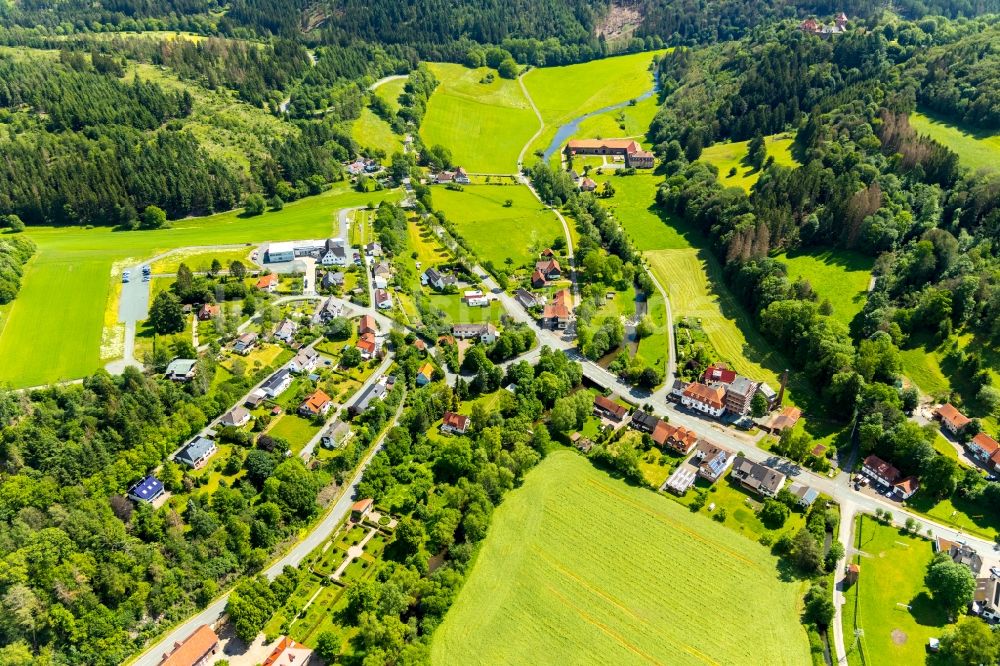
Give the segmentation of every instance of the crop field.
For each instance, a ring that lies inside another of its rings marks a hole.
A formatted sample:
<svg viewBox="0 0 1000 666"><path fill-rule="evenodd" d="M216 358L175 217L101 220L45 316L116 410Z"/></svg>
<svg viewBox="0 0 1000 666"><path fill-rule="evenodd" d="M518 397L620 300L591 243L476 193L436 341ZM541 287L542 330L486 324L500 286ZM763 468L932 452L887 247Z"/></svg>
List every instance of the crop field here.
<svg viewBox="0 0 1000 666"><path fill-rule="evenodd" d="M618 103L634 99L651 90L654 84L650 67L657 53L646 52L590 61L572 65L534 69L525 74L522 80L542 116L545 129L530 147L530 151L547 148L560 126L581 115ZM620 129L614 136L621 136Z"/></svg>
<svg viewBox="0 0 1000 666"><path fill-rule="evenodd" d="M418 223L412 221L407 224L409 250L418 254L415 260L421 262L421 270L414 270L418 275L424 270L449 261L450 255L448 251L444 249L434 236L433 232Z"/></svg>
<svg viewBox="0 0 1000 666"><path fill-rule="evenodd" d="M334 231L337 209L398 197L398 191L356 193L341 185L320 195L287 204L283 209L252 218L243 217L240 211L173 221L169 230L117 232L109 228L29 228L26 233L38 244L37 255L28 266L19 295L11 308L0 339L0 381L21 387L81 377L101 367L109 358L101 356L102 335L112 276L120 274L121 267L170 249L202 246L319 237Z"/></svg>
<svg viewBox="0 0 1000 666"><path fill-rule="evenodd" d="M727 186L741 187L747 191L755 184L760 175L759 171L743 162L747 155L749 140L740 142L718 143L704 149L700 159L716 166L718 170L718 177L721 183ZM764 137L768 156L773 156L776 164L789 167L798 166L792 152L794 136L785 134ZM732 176L728 174L734 167L737 173Z"/></svg>
<svg viewBox="0 0 1000 666"><path fill-rule="evenodd" d="M934 554L929 541L908 535L895 528L882 525L863 515L856 524L857 547L866 556L855 556L852 560L860 565L859 582L847 589L843 615L845 641L850 641L856 626L863 629L863 635L854 649L848 644L848 660L851 665L872 664L923 664L926 658L925 648L928 638L942 636L947 621L946 614L931 598L923 581L927 566ZM866 659L862 661L858 649L863 649Z"/></svg>
<svg viewBox="0 0 1000 666"><path fill-rule="evenodd" d="M945 121L944 119L929 113L912 113L909 120L912 127L920 134L924 134L944 145L959 155L961 164L975 170L982 169L996 170L1000 154L1000 132L992 132L980 130Z"/></svg>
<svg viewBox="0 0 1000 666"><path fill-rule="evenodd" d="M378 116L369 108L362 108L361 116L352 124L352 135L354 139L362 149L373 148L383 151L388 157L397 152L402 152L403 146L401 137L393 132L391 127L385 120Z"/></svg>
<svg viewBox="0 0 1000 666"><path fill-rule="evenodd" d="M400 107L399 100L400 95L404 92L406 82L405 78L388 80L376 88L374 94L388 102L395 111L398 111Z"/></svg>
<svg viewBox="0 0 1000 666"><path fill-rule="evenodd" d="M856 252L832 249L828 250L813 250L807 253L782 254L774 257L787 265L790 279L804 278L808 280L821 300L828 299L833 307L833 317L849 325L851 321L864 307L871 275L872 259Z"/></svg>
<svg viewBox="0 0 1000 666"><path fill-rule="evenodd" d="M492 173L515 173L518 153L538 127L537 119L517 81L502 79L494 72L494 80L490 83L479 83L491 71L487 68L470 69L458 64L432 63L430 68L440 82L428 103L427 110L421 129L421 136L428 146L440 144L452 150L453 162L471 172Z"/></svg>
<svg viewBox="0 0 1000 666"><path fill-rule="evenodd" d="M433 195L434 206L445 213L448 219L455 223L459 234L468 242L474 252L483 260L489 260L500 267L509 256L517 266L533 262L539 251L563 235L562 227L555 215L534 198L525 186L480 185L464 187L464 192L435 187ZM507 199L513 201L510 207L504 206Z"/></svg>
<svg viewBox="0 0 1000 666"><path fill-rule="evenodd" d="M434 638L430 655L436 664L536 663L540 654L549 663L662 664L747 663L788 664L810 663L806 635L798 621L801 585L779 581L775 559L761 546L650 491L632 487L599 471L573 452L553 452L496 511L492 527L466 583Z"/></svg>

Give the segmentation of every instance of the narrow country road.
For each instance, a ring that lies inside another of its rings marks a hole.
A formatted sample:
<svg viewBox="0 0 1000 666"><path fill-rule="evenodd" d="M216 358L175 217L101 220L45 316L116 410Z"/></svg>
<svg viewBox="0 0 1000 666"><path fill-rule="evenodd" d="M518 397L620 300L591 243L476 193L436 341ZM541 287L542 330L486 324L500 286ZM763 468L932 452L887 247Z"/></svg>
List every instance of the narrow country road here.
<svg viewBox="0 0 1000 666"><path fill-rule="evenodd" d="M327 511L321 520L287 554L276 561L263 572L267 578L273 580L285 566L296 566L312 551L323 543L344 518L346 518L354 501L354 495L366 468L382 447L388 427L362 461L353 478L342 490L338 499ZM165 653L177 642L182 641L201 625L214 623L224 614L229 595L228 592L215 600L204 609L167 633L130 663L134 666L157 666ZM405 395L390 425L395 425L403 409L405 402Z"/></svg>
<svg viewBox="0 0 1000 666"><path fill-rule="evenodd" d="M524 164L524 157L525 153L533 142L542 134L545 128L545 124L541 114L526 87L523 80L528 72L523 72L518 78L518 82L523 93L535 115L539 123L539 128L535 133L523 146L519 154L517 162L517 172L521 174Z"/></svg>

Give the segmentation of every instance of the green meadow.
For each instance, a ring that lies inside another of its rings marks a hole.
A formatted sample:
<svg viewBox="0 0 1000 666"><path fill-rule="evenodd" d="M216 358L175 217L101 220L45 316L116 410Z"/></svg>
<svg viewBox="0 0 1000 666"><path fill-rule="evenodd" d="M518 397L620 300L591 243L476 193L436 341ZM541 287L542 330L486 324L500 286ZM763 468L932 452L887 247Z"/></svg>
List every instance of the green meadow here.
<svg viewBox="0 0 1000 666"><path fill-rule="evenodd" d="M522 80L544 120L544 131L532 143L530 151L546 149L560 126L581 115L618 103L634 99L651 90L654 84L653 75L650 68L657 53L647 52L602 59L572 65L534 69L523 75ZM612 131L603 138L622 136L622 130L617 129L617 123L609 127L609 121L594 119L594 131ZM649 113L649 108L643 107L643 113ZM530 157L526 155L525 162L530 162ZM639 126L640 118L633 126Z"/></svg>
<svg viewBox="0 0 1000 666"><path fill-rule="evenodd" d="M719 181L727 186L740 187L747 191L755 184L759 177L760 171L744 162L747 156L749 141L718 143L704 149L699 159L717 166ZM768 156L773 156L776 164L788 167L794 167L798 165L792 153L794 136L783 134L764 137ZM736 169L735 175L729 175L732 169Z"/></svg>
<svg viewBox="0 0 1000 666"><path fill-rule="evenodd" d="M286 204L285 209L246 219L239 211L173 221L170 228L153 231L114 231L109 228L31 228L26 232L39 247L25 274L22 289L10 310L0 336L0 381L19 387L78 378L96 370L113 357L101 352L106 310L113 306L108 299L122 267L174 248L312 238L334 232L337 210L399 195L393 191L358 193L340 185L317 196Z"/></svg>
<svg viewBox="0 0 1000 666"><path fill-rule="evenodd" d="M377 115L369 108L362 108L361 116L352 124L352 137L362 149L373 148L383 151L387 155L391 155L395 152L402 152L402 137L394 133L388 123Z"/></svg>
<svg viewBox="0 0 1000 666"><path fill-rule="evenodd" d="M399 97L404 91L406 83L406 77L399 79L393 79L385 82L380 85L374 90L374 94L388 102L395 112L400 109Z"/></svg>
<svg viewBox="0 0 1000 666"><path fill-rule="evenodd" d="M821 301L825 299L829 300L833 308L833 317L849 325L851 321L863 308L867 298L867 291L871 276L872 259L862 254L850 251L833 249L823 250L814 249L809 252L797 252L781 254L774 257L787 265L789 278L793 280L803 278L809 281Z"/></svg>
<svg viewBox="0 0 1000 666"><path fill-rule="evenodd" d="M475 254L482 260L488 260L499 266L508 258L513 259L515 266L531 263L542 249L552 244L553 240L563 235L562 227L555 215L539 202L526 187L502 185L470 185L459 191L436 187L432 195L435 208L444 212L449 220L455 223L459 234L466 240ZM505 204L508 199L513 203L509 208Z"/></svg>
<svg viewBox="0 0 1000 666"><path fill-rule="evenodd" d="M490 84L481 82L491 70L487 68L470 69L459 64L433 63L429 66L440 82L430 99L420 132L424 142L429 146L440 144L451 149L454 163L471 172L490 173L515 173L518 153L538 127L537 119L517 81L503 79L493 71L494 79Z"/></svg>
<svg viewBox="0 0 1000 666"><path fill-rule="evenodd" d="M465 584L432 641L431 657L434 664L526 664L531 663L574 664L590 663L613 664L799 664L810 663L806 635L799 621L801 584L780 581L776 559L760 545L657 494L611 478L573 452L559 451L550 454L496 510L491 528Z"/></svg>
<svg viewBox="0 0 1000 666"><path fill-rule="evenodd" d="M931 113L914 112L909 116L910 124L920 134L924 134L944 145L959 155L961 164L975 170L982 169L996 170L998 161L1000 161L1000 132L992 132L980 130L946 121L942 118Z"/></svg>

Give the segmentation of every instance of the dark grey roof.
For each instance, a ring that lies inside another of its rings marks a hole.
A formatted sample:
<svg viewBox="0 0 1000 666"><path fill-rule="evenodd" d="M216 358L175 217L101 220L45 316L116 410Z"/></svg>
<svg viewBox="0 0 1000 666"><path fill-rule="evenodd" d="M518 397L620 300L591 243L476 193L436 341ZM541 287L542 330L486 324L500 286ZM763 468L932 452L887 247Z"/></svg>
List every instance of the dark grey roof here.
<svg viewBox="0 0 1000 666"><path fill-rule="evenodd" d="M278 387L284 382L285 378L289 376L290 372L288 368L281 368L269 378L262 386L263 389L268 390L272 390Z"/></svg>
<svg viewBox="0 0 1000 666"><path fill-rule="evenodd" d="M726 388L727 391L741 396L750 396L756 391L757 383L741 375L737 375L735 379Z"/></svg>
<svg viewBox="0 0 1000 666"><path fill-rule="evenodd" d="M367 410L368 406L373 400L380 399L386 394L387 390L386 386L381 383L375 383L363 392L350 407L350 410L355 413L362 413Z"/></svg>
<svg viewBox="0 0 1000 666"><path fill-rule="evenodd" d="M177 456L177 459L188 464L193 465L200 459L204 457L215 445L214 441L200 436L188 444L187 444Z"/></svg>
<svg viewBox="0 0 1000 666"><path fill-rule="evenodd" d="M654 415L645 412L641 410L638 410L632 415L631 422L637 427L651 432L656 426L660 419Z"/></svg>

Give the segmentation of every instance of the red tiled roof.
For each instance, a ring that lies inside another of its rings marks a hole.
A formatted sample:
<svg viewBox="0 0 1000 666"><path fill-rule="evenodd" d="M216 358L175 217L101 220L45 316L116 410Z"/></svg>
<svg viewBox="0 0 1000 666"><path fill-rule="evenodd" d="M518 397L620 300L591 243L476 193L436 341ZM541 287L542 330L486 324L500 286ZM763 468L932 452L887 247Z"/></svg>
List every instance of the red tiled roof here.
<svg viewBox="0 0 1000 666"><path fill-rule="evenodd" d="M355 345L359 349L373 355L376 349L376 344L374 336L372 333L363 333Z"/></svg>
<svg viewBox="0 0 1000 666"><path fill-rule="evenodd" d="M985 433L979 432L970 442L979 448L984 451L987 456L991 456L1000 449L1000 443L999 443Z"/></svg>
<svg viewBox="0 0 1000 666"><path fill-rule="evenodd" d="M623 150L630 154L640 150L640 146L636 141L629 139L580 139L578 140L572 140L567 143L567 147L572 151L580 149L604 149Z"/></svg>
<svg viewBox="0 0 1000 666"><path fill-rule="evenodd" d="M672 426L661 420L657 425L652 434L653 439L660 447L668 445L686 453L697 443L697 434L683 427Z"/></svg>
<svg viewBox="0 0 1000 666"><path fill-rule="evenodd" d="M716 409L721 408L724 403L725 390L720 387L713 388L697 382L688 385L683 391L683 395L697 401Z"/></svg>
<svg viewBox="0 0 1000 666"><path fill-rule="evenodd" d="M279 665L284 652L287 650L295 650L299 651L310 650L304 645L298 643L289 637L285 635L263 663L263 666ZM294 655L290 655L286 663L294 663Z"/></svg>
<svg viewBox="0 0 1000 666"><path fill-rule="evenodd" d="M255 286L259 289L263 289L269 287L278 283L278 276L275 274L270 274L260 277L257 282Z"/></svg>
<svg viewBox="0 0 1000 666"><path fill-rule="evenodd" d="M597 395L594 399L594 405L621 418L628 412L627 408L602 395Z"/></svg>
<svg viewBox="0 0 1000 666"><path fill-rule="evenodd" d="M736 379L737 375L735 371L728 368L725 364L719 363L710 365L706 368L702 376L703 381L708 382L716 382L731 383Z"/></svg>
<svg viewBox="0 0 1000 666"><path fill-rule="evenodd" d="M352 512L362 512L366 510L371 507L373 503L373 499L369 498L365 498L356 502L352 506Z"/></svg>
<svg viewBox="0 0 1000 666"><path fill-rule="evenodd" d="M201 625L160 662L160 666L191 666L204 658L218 644L219 638L208 625Z"/></svg>
<svg viewBox="0 0 1000 666"><path fill-rule="evenodd" d="M332 399L323 391L318 389L307 397L303 403L302 406L312 413L319 413Z"/></svg>
<svg viewBox="0 0 1000 666"><path fill-rule="evenodd" d="M875 455L869 455L864 461L864 466L869 469L872 470L880 476L886 479L892 484L899 478L900 474L897 468Z"/></svg>
<svg viewBox="0 0 1000 666"><path fill-rule="evenodd" d="M919 489L919 482L915 476L910 476L894 484L895 487L901 490L904 494L909 495L915 492Z"/></svg>
<svg viewBox="0 0 1000 666"><path fill-rule="evenodd" d="M539 270L546 274L553 272L561 272L561 267L558 261L553 258L547 260L536 262L536 270Z"/></svg>
<svg viewBox="0 0 1000 666"><path fill-rule="evenodd" d="M469 421L469 417L449 411L444 414L443 421L443 425L460 430L465 430Z"/></svg>
<svg viewBox="0 0 1000 666"><path fill-rule="evenodd" d="M957 428L963 427L970 422L970 419L957 410L954 406L949 403L946 403L938 408L935 412L942 420L947 420Z"/></svg>
<svg viewBox="0 0 1000 666"><path fill-rule="evenodd" d="M377 331L376 323L374 317L369 314L365 314L360 318L359 325L359 333L362 334L369 332L373 333Z"/></svg>

